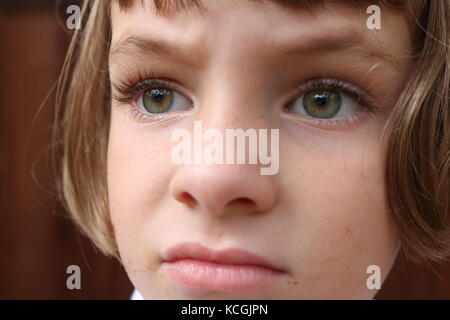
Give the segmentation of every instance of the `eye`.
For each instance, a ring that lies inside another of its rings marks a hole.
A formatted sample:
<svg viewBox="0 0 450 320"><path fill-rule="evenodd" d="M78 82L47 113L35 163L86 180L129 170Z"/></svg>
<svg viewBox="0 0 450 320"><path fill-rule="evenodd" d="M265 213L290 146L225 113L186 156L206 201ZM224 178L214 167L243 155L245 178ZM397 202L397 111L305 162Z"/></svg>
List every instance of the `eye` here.
<svg viewBox="0 0 450 320"><path fill-rule="evenodd" d="M169 112L169 111L186 110L190 109L191 104L189 100L181 94L172 89L160 88L152 88L142 93L137 102L140 108L146 112L153 114L157 114Z"/></svg>
<svg viewBox="0 0 450 320"><path fill-rule="evenodd" d="M357 112L360 107L355 99L345 94L338 89L332 88L327 88L323 89L315 89L308 91L303 95L295 100L290 107L291 112L319 119L339 119L346 118Z"/></svg>
<svg viewBox="0 0 450 320"><path fill-rule="evenodd" d="M335 79L322 79L312 80L296 89L304 94L292 102L287 106L288 112L301 115L320 121L328 121L355 119L356 115L361 115L363 110L376 114L378 110L377 102L366 92L350 83Z"/></svg>

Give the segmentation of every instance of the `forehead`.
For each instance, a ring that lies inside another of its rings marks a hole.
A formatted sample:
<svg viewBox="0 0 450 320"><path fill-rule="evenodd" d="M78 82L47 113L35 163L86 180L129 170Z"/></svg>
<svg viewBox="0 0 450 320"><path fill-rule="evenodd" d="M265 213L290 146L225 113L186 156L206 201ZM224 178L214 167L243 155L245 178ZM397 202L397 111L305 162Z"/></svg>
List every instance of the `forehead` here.
<svg viewBox="0 0 450 320"><path fill-rule="evenodd" d="M405 39L405 43L398 43L399 48L410 40L411 35L406 16L406 10L398 10L382 6L383 30L369 31L366 23L368 16L363 1L356 1L285 0L281 1L261 0L201 0L182 1L178 0L113 0L112 17L113 34L112 38L113 50L117 42L124 42L129 35L143 38L149 35L167 40L167 42L177 42L180 48L187 48L194 43L205 45L216 43L220 38L220 43L224 44L228 41L229 45L242 47L250 43L258 42L267 48L280 47L289 42L309 42L306 40L321 38L327 39L336 38L342 39L345 34L350 36L348 43L354 40L360 41L386 37L390 32L394 31ZM388 4L397 6L402 6L402 1L371 1L369 3ZM163 11L172 6L170 11Z"/></svg>
<svg viewBox="0 0 450 320"><path fill-rule="evenodd" d="M195 8L201 10L205 10L204 1L206 0L150 0L158 15L163 15L171 13L176 13L185 10ZM323 6L328 1L324 0L240 0L243 1L249 1L256 3L263 4L267 2L272 2L287 9L312 8L319 6ZM340 2L357 8L374 4L385 5L401 9L405 8L406 0L334 0L334 2ZM134 2L139 1L144 5L145 0L112 0L118 3L119 7L124 10L131 6Z"/></svg>
<svg viewBox="0 0 450 320"><path fill-rule="evenodd" d="M244 25L253 25L247 20L255 20L259 16L261 21L268 27L258 26L266 29L271 28L273 24L286 24L295 20L306 20L310 22L311 18L337 17L349 19L359 16L360 30L365 31L362 27L366 27L367 9L369 5L378 4L382 6L383 16L390 9L395 9L396 12L406 13L406 10L398 10L404 8L404 0L372 0L368 1L360 0L276 0L111 0L113 4L112 12L113 24L118 20L123 21L128 17L126 24L130 26L147 22L151 19L155 22L165 21L170 23L158 26L160 31L173 27L190 27L201 20L205 23L210 22L208 28L212 25L224 24L225 20L232 16L240 19L234 27L236 29ZM287 16L291 19L286 20ZM208 19L201 19L207 17Z"/></svg>

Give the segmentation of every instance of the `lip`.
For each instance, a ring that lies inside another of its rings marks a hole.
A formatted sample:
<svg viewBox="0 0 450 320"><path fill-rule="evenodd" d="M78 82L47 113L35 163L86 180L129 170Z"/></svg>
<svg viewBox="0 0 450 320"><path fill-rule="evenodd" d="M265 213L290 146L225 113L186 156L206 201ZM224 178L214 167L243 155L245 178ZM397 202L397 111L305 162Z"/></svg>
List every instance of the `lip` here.
<svg viewBox="0 0 450 320"><path fill-rule="evenodd" d="M244 250L234 248L230 248L216 251L198 243L189 242L177 245L164 252L162 256L162 261L168 275L171 280L180 285L191 288L224 291L236 291L260 289L270 287L276 279L285 274L285 271L279 269L262 257Z"/></svg>

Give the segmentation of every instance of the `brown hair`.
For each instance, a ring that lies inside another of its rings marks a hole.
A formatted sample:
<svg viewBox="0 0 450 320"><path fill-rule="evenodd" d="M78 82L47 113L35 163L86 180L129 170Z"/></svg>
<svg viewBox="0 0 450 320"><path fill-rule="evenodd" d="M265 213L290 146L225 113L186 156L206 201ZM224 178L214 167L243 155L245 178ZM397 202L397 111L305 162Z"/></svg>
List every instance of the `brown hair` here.
<svg viewBox="0 0 450 320"><path fill-rule="evenodd" d="M450 256L450 109L450 1L418 0L407 2L412 18L416 23L416 62L403 93L388 119L383 134L387 138L386 179L386 191L390 207L396 217L400 232L404 251L410 258L418 261L428 259L437 260ZM58 87L54 140L62 152L60 192L68 211L84 233L105 253L119 258L109 214L106 180L106 154L109 127L111 95L108 74L108 55L110 43L111 29L109 13L111 1L85 1L82 12L82 18L85 22L82 31L78 30L74 34L61 75ZM201 1L165 0L153 0L156 10L162 14L171 8L179 9L194 5L198 8L202 8ZM312 5L313 1L278 0L279 4L285 6ZM382 0L382 4L402 7L406 1L396 0ZM122 9L126 9L129 1L118 0ZM356 1L344 1L357 5Z"/></svg>

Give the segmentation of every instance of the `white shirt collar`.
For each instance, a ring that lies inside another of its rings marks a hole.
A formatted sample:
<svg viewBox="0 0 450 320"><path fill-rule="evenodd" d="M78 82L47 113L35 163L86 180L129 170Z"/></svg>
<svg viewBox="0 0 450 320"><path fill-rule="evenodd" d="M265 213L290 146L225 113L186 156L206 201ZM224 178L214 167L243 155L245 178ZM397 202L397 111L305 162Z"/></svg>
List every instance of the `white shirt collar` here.
<svg viewBox="0 0 450 320"><path fill-rule="evenodd" d="M131 299L132 300L144 300L144 299L140 293L135 289L132 294Z"/></svg>

